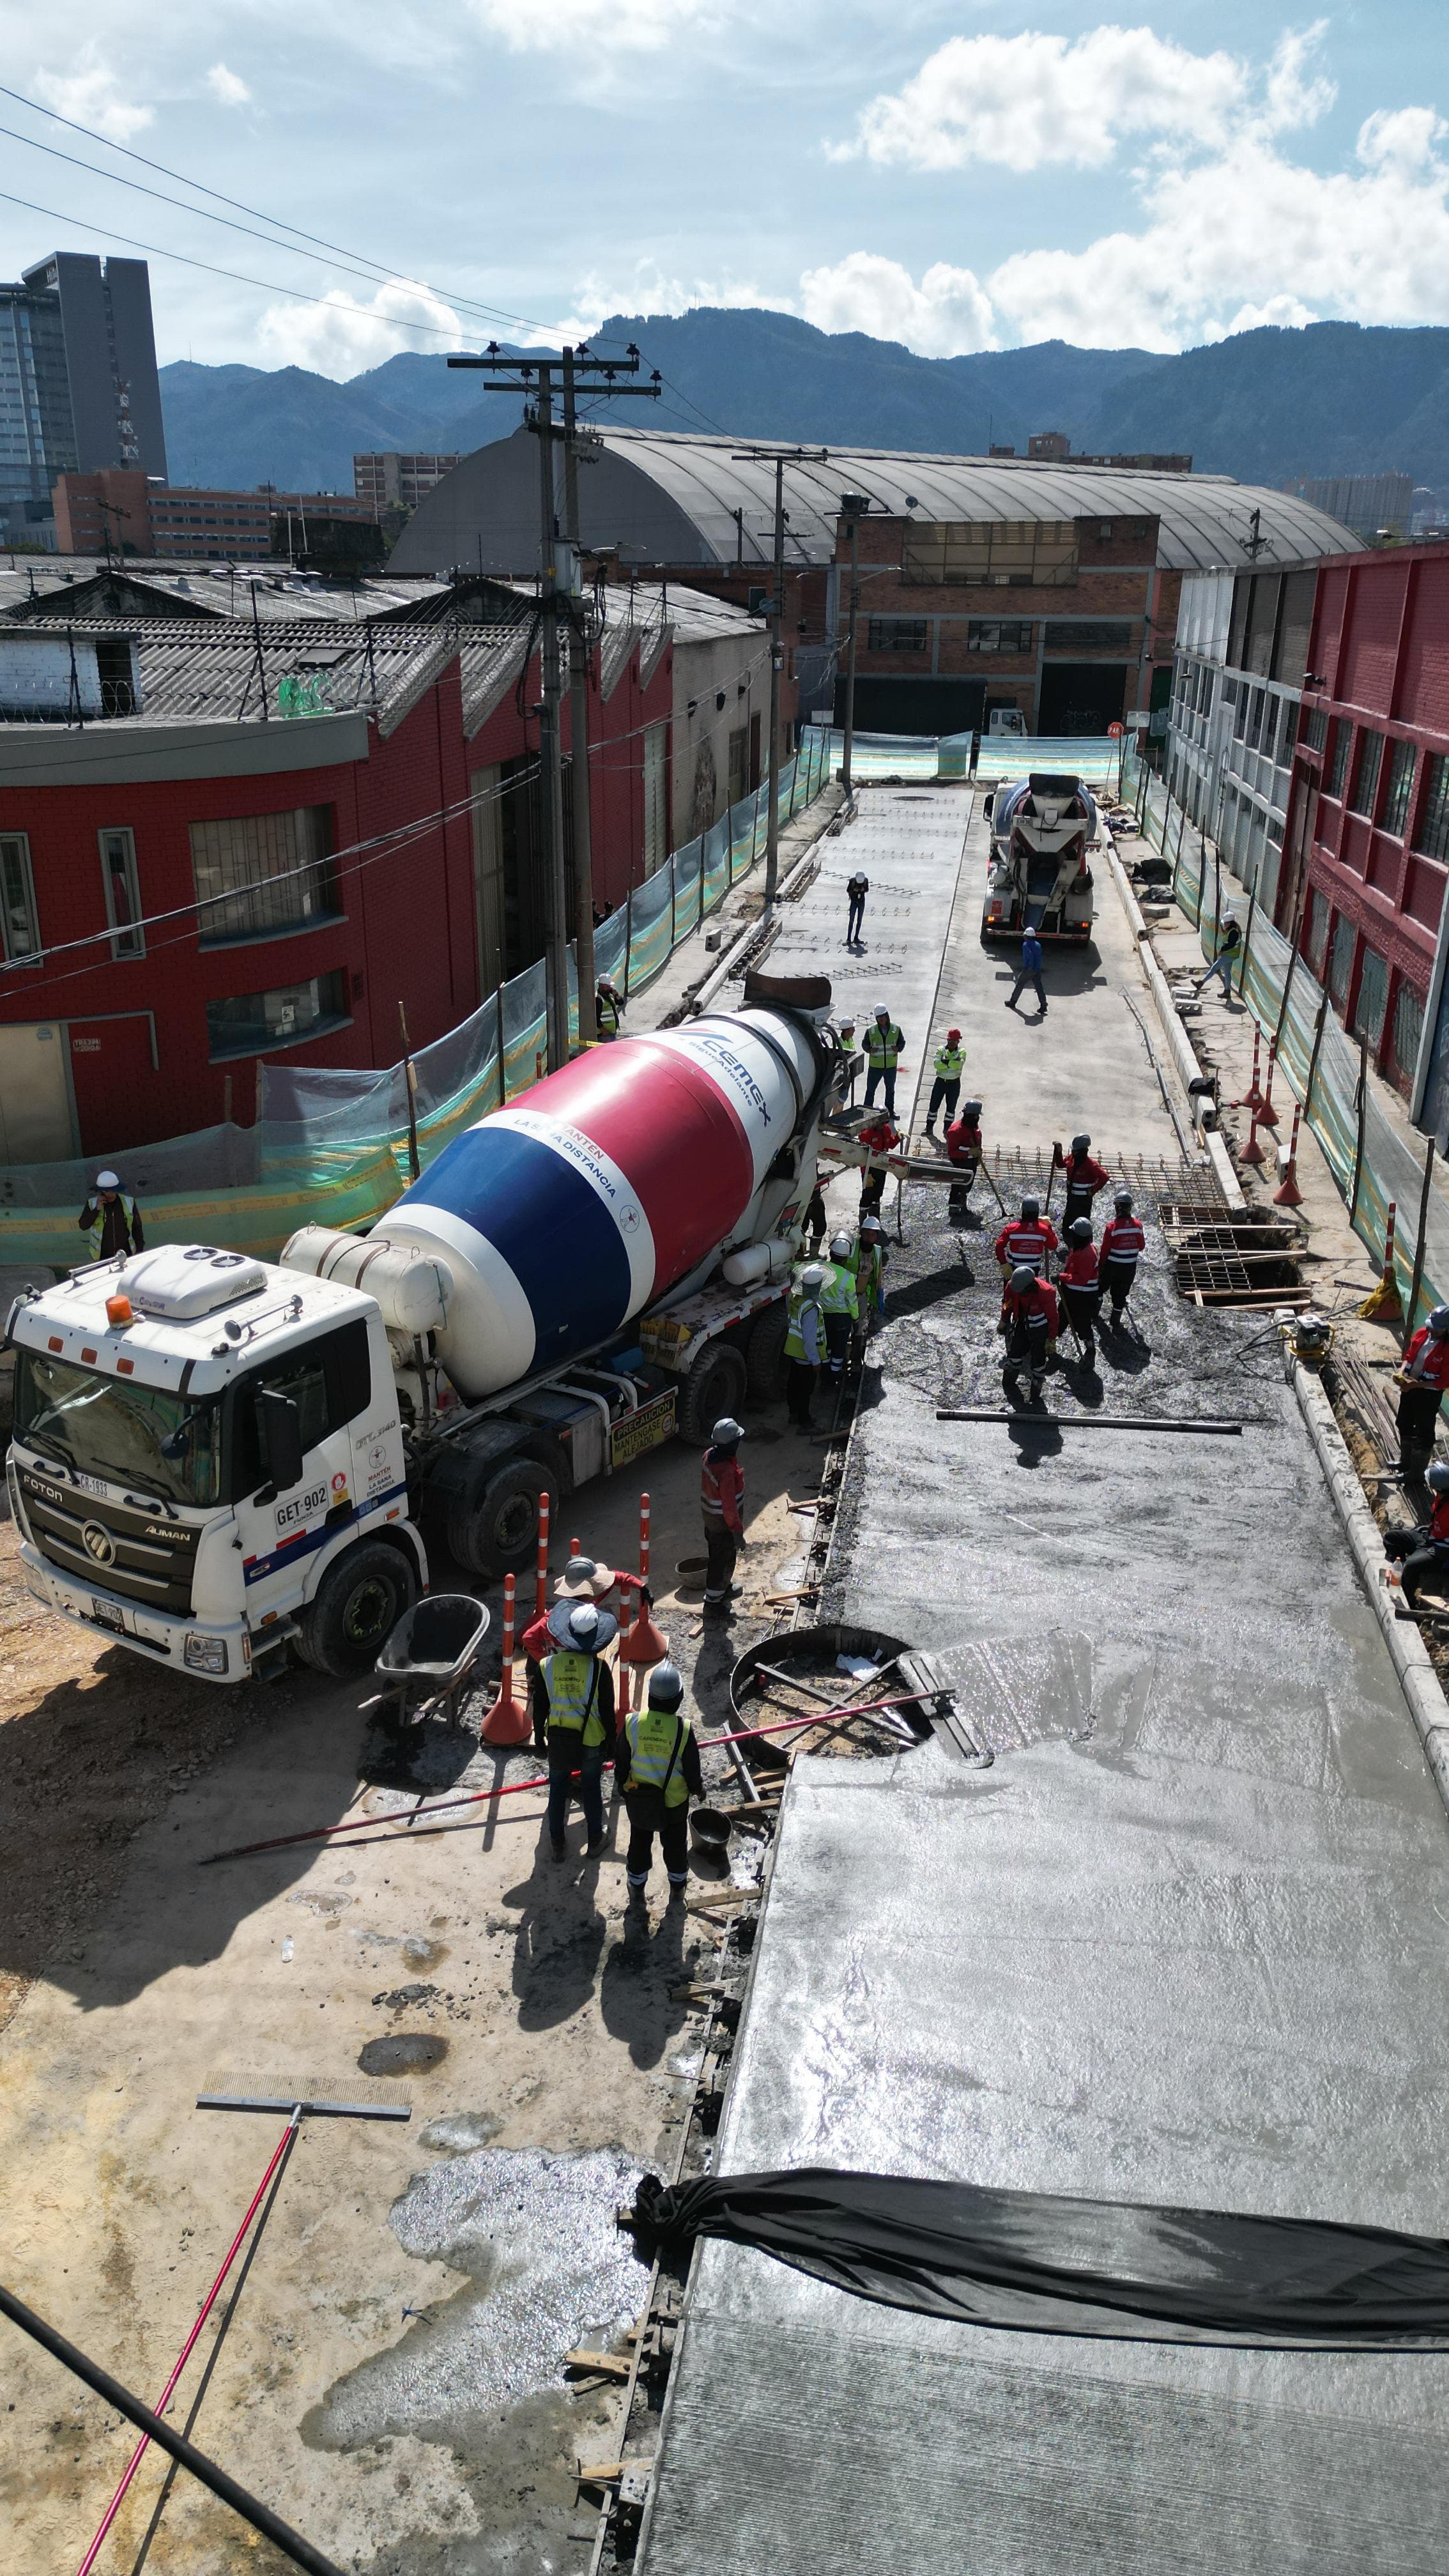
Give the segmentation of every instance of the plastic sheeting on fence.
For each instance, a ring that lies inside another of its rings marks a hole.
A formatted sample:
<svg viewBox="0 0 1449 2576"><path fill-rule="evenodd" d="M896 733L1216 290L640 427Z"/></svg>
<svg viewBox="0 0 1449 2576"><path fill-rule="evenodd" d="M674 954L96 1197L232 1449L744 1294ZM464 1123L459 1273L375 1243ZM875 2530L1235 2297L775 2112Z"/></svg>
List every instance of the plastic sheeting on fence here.
<svg viewBox="0 0 1449 2576"><path fill-rule="evenodd" d="M1037 771L1071 772L1094 785L1117 785L1123 748L1120 738L1096 737L973 736L970 731L938 737L855 732L852 739L852 780L857 783L897 778L914 781L963 779L970 774L973 739L978 743L978 773L984 780L1013 780ZM837 729L828 734L831 768L838 771L843 761L844 734Z"/></svg>
<svg viewBox="0 0 1449 2576"><path fill-rule="evenodd" d="M409 1177L408 1092L404 1065L377 1069L259 1065L259 1117L254 1127L221 1126L127 1151L120 1159L153 1243L199 1240L274 1257L290 1234L310 1218L344 1229L372 1223L397 1197ZM539 961L489 996L466 1020L412 1057L419 1160L424 1165L465 1127L533 1084L547 1040L545 970ZM595 967L627 993L641 991L662 968L672 952L765 852L769 791L763 787L738 802L707 834L682 846L594 931ZM94 1180L95 1159L0 1169L0 1266L64 1270L80 1257L78 1218ZM784 823L813 799L831 774L827 729L810 727L779 778L779 814ZM577 1035L576 971L570 950L571 1033Z"/></svg>
<svg viewBox="0 0 1449 2576"><path fill-rule="evenodd" d="M1361 1043L1346 1031L1305 958L1235 885L1227 896L1213 845L1188 821L1158 778L1129 770L1125 791L1142 812L1144 833L1173 864L1176 901L1199 932L1204 957L1215 954L1215 935L1231 908L1245 930L1245 949L1233 981L1266 1037L1278 1036L1278 1073L1290 1086L1352 1212L1353 1226L1378 1265L1383 1263L1389 1202L1396 1205L1395 1270L1408 1331L1434 1303L1449 1302L1449 1196L1431 1179L1425 1225L1423 1275L1412 1317L1409 1303L1429 1138L1407 1137L1384 1105L1371 1070L1365 1079ZM1306 1091L1317 1042L1311 1097ZM1286 1113L1280 1092L1274 1104Z"/></svg>

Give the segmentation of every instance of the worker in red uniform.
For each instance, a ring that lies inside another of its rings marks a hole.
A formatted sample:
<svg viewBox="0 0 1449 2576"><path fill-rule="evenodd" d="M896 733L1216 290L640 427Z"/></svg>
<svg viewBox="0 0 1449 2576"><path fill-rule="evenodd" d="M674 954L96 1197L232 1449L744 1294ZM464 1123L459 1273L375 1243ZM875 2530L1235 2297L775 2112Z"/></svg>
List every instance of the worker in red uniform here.
<svg viewBox="0 0 1449 2576"><path fill-rule="evenodd" d="M1398 1420L1402 1466L1406 1474L1422 1475L1431 1459L1443 1392L1449 1384L1449 1306L1437 1306L1407 1344L1395 1382L1399 1389Z"/></svg>
<svg viewBox="0 0 1449 2576"><path fill-rule="evenodd" d="M883 1157L900 1146L902 1138L890 1115L883 1108L868 1117L857 1131L857 1140L873 1156ZM887 1176L884 1159L866 1164L859 1211L864 1215L879 1211Z"/></svg>
<svg viewBox="0 0 1449 2576"><path fill-rule="evenodd" d="M1045 1267L1048 1255L1059 1250L1059 1238L1049 1219L1042 1216L1039 1198L1029 1194L1022 1199L1019 1219L1008 1221L996 1239L995 1253L998 1263L1006 1273L1024 1262L1034 1270Z"/></svg>
<svg viewBox="0 0 1449 2576"><path fill-rule="evenodd" d="M1033 1401L1041 1396L1049 1351L1060 1333L1060 1313L1056 1292L1048 1280L1035 1272L1029 1263L1021 1263L1012 1270L1004 1292L1002 1311L998 1329L1005 1334L1007 1345L1003 1373L1005 1391L1015 1394L1023 1367L1028 1373L1029 1396Z"/></svg>
<svg viewBox="0 0 1449 2576"><path fill-rule="evenodd" d="M1067 1253L1059 1271L1057 1284L1061 1301L1079 1347L1080 1356L1090 1364L1095 1358L1095 1327L1101 1293L1098 1252L1093 1244L1090 1219L1080 1215L1066 1228Z"/></svg>
<svg viewBox="0 0 1449 2576"><path fill-rule="evenodd" d="M1062 1220L1064 1236L1077 1218L1092 1216L1093 1200L1097 1192L1106 1186L1111 1176L1090 1154L1090 1136L1084 1133L1073 1137L1064 1166L1066 1177L1066 1196Z"/></svg>
<svg viewBox="0 0 1449 2576"><path fill-rule="evenodd" d="M1114 1193L1114 1215L1103 1228L1099 1260L1102 1285L1110 1299L1113 1322L1120 1322L1135 1279L1137 1264L1145 1249L1145 1232L1135 1214L1132 1193L1124 1188Z"/></svg>
<svg viewBox="0 0 1449 2576"><path fill-rule="evenodd" d="M1426 1584L1442 1596L1449 1587L1449 1465L1441 1461L1429 1465L1425 1481L1434 1498L1429 1521L1415 1527L1391 1530L1385 1534L1385 1555L1391 1560L1402 1560L1401 1583L1407 1605L1415 1607L1420 1589Z"/></svg>
<svg viewBox="0 0 1449 2576"><path fill-rule="evenodd" d="M704 1604L706 1612L727 1617L741 1587L732 1581L739 1547L744 1534L742 1511L744 1480L737 1453L744 1433L740 1423L724 1416L713 1425L712 1442L702 1461L701 1503L707 1552L707 1574Z"/></svg>
<svg viewBox="0 0 1449 2576"><path fill-rule="evenodd" d="M980 1166L984 1149L980 1125L983 1103L978 1100L969 1100L961 1105L959 1116L946 1127L944 1139L948 1159L954 1165L965 1169L969 1175L966 1184L968 1190Z"/></svg>

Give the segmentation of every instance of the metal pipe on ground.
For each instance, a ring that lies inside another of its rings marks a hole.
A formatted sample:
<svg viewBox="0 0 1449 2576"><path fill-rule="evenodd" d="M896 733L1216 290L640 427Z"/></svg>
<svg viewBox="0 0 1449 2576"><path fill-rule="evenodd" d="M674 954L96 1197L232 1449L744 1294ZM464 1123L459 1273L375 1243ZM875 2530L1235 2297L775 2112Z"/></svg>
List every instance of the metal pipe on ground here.
<svg viewBox="0 0 1449 2576"><path fill-rule="evenodd" d="M342 2569L157 2415L119 2381L46 2322L4 2285L0 2285L0 2312L119 2413L134 2424L290 2560L313 2576L343 2576Z"/></svg>

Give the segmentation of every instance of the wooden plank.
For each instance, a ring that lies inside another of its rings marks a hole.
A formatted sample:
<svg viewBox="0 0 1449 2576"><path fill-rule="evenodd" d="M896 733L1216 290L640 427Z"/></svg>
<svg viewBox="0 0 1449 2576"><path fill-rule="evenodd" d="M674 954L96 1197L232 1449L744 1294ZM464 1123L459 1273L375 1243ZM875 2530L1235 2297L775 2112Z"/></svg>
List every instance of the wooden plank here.
<svg viewBox="0 0 1449 2576"><path fill-rule="evenodd" d="M583 2348L578 2348L567 2352L564 2358L566 2369L621 2380L629 2379L633 2365L629 2357Z"/></svg>

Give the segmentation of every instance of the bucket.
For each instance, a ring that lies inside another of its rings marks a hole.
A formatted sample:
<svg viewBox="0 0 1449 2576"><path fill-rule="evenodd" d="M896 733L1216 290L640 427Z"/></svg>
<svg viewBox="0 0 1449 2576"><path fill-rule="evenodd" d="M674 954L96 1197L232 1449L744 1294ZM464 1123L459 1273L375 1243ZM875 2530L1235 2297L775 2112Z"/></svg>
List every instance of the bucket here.
<svg viewBox="0 0 1449 2576"><path fill-rule="evenodd" d="M681 1593L703 1591L707 1583L708 1560L704 1555L676 1561L677 1588Z"/></svg>
<svg viewBox="0 0 1449 2576"><path fill-rule="evenodd" d="M704 1804L693 1809L690 1820L692 1837L702 1852L722 1858L733 1832L733 1819Z"/></svg>

